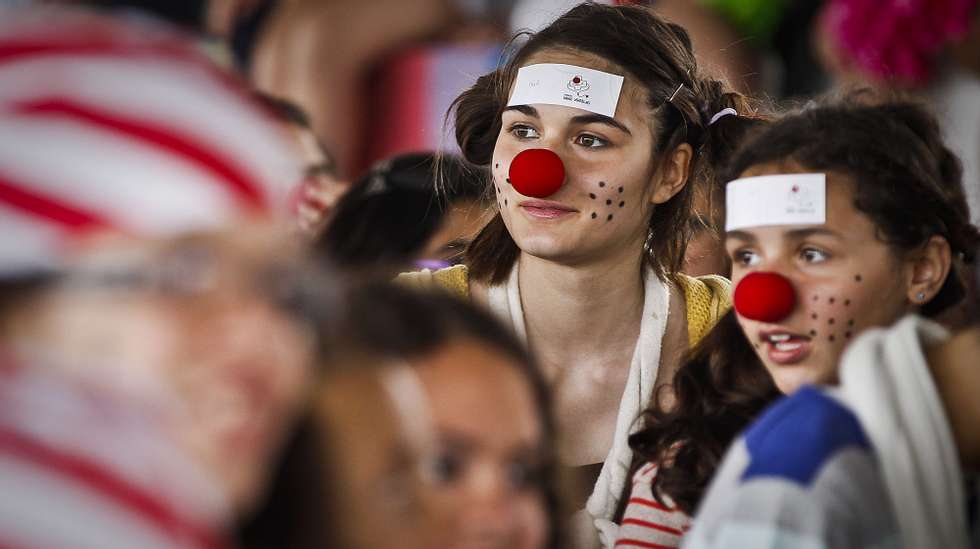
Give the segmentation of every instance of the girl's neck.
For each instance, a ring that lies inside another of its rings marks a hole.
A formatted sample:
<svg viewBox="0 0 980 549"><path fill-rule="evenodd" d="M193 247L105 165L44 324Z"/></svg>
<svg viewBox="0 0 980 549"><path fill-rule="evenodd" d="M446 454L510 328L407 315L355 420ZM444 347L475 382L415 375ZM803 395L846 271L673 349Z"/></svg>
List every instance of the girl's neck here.
<svg viewBox="0 0 980 549"><path fill-rule="evenodd" d="M521 298L529 343L538 355L547 361L556 360L573 360L577 357L607 354L628 345L632 348L639 334L639 327L644 301L643 256L636 252L632 257L614 257L590 264L569 266L523 254L518 265Z"/></svg>

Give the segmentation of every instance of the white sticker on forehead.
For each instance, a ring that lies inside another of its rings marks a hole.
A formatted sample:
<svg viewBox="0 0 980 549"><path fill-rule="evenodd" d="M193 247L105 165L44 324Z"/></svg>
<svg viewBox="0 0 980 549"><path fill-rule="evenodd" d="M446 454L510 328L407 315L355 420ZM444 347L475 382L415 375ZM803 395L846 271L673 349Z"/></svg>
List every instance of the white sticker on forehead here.
<svg viewBox="0 0 980 549"><path fill-rule="evenodd" d="M623 83L624 77L588 68L562 64L536 64L519 68L513 91L507 106L514 106L536 104L547 104L576 107L609 117L614 116Z"/></svg>
<svg viewBox="0 0 980 549"><path fill-rule="evenodd" d="M749 227L781 225L817 225L826 223L826 174L782 174L742 178L728 183L726 190L726 232Z"/></svg>

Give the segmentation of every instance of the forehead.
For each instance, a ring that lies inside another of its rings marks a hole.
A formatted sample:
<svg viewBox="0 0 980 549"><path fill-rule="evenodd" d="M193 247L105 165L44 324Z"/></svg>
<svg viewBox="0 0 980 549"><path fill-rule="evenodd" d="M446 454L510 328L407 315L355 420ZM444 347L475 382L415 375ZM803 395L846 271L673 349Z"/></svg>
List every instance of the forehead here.
<svg viewBox="0 0 980 549"><path fill-rule="evenodd" d="M430 395L437 423L458 433L480 438L484 444L505 447L517 442L535 444L543 432L530 383L520 371L520 366L504 354L481 343L465 340L452 344L426 357L414 360L419 376ZM486 418L496 418L488 424Z"/></svg>
<svg viewBox="0 0 980 549"><path fill-rule="evenodd" d="M650 111L647 91L635 78L622 68L597 55L572 49L545 49L531 55L522 63L520 67L547 63L573 65L617 75L624 77L621 93L616 107L615 118L647 117ZM562 107L570 110L577 111L581 110L568 107Z"/></svg>
<svg viewBox="0 0 980 549"><path fill-rule="evenodd" d="M825 228L838 232L843 236L849 239L876 238L875 226L870 218L854 206L854 188L858 183L847 175L832 171L826 171L826 222L820 225L796 225L747 227L740 231L755 234L780 234L790 229ZM814 173L820 171L807 168L793 161L784 161L755 165L741 173L739 177L743 178L769 175Z"/></svg>

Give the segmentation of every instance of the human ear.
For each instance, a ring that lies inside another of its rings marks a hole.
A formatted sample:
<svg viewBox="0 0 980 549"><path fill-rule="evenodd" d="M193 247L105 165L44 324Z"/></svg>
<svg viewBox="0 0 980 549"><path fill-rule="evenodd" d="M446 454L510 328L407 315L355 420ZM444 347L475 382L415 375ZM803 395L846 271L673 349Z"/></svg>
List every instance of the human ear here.
<svg viewBox="0 0 980 549"><path fill-rule="evenodd" d="M693 150L689 144L683 143L675 148L672 152L665 156L658 172L660 176L659 181L655 183L657 186L651 198L651 202L655 204L662 204L668 201L679 192L680 192L687 183L689 178L691 160L693 156Z"/></svg>
<svg viewBox="0 0 980 549"><path fill-rule="evenodd" d="M941 289L951 269L952 255L948 241L943 236L933 235L921 249L913 253L908 259L910 278L907 293L909 301L917 305L923 305L933 298Z"/></svg>

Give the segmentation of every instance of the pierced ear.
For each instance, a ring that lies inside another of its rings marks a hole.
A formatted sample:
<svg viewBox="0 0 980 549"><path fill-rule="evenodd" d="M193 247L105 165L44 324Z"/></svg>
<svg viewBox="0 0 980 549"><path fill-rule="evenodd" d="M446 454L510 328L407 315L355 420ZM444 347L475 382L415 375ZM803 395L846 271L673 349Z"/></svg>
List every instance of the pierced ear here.
<svg viewBox="0 0 980 549"><path fill-rule="evenodd" d="M693 150L689 144L683 143L675 148L663 161L659 171L660 179L650 201L655 204L662 204L668 201L674 196L681 191L688 181L690 173L690 166L693 155Z"/></svg>
<svg viewBox="0 0 980 549"><path fill-rule="evenodd" d="M934 235L924 246L910 257L911 278L907 295L911 303L921 306L929 301L939 292L951 270L952 254L948 241L942 236Z"/></svg>

